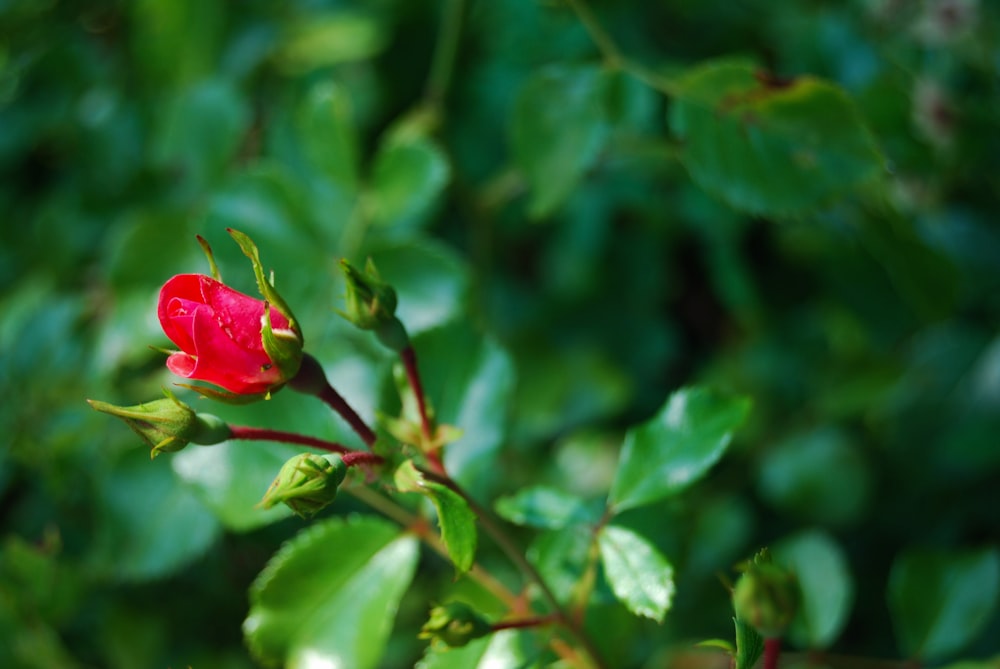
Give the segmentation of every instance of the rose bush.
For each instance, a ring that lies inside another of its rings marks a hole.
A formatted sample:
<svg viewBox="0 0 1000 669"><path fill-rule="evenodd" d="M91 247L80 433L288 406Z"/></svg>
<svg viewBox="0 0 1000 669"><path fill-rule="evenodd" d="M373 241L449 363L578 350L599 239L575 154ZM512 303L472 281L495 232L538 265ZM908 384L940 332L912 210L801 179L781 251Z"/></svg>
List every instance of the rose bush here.
<svg viewBox="0 0 1000 669"><path fill-rule="evenodd" d="M208 276L197 274L181 274L169 279L161 289L158 304L158 316L164 332L181 350L168 356L167 366L174 373L185 378L204 381L217 385L233 393L244 395L264 393L281 386L289 380L266 352L263 341L266 302L243 294ZM275 309L269 309L271 328L278 331L290 329L289 320Z"/></svg>

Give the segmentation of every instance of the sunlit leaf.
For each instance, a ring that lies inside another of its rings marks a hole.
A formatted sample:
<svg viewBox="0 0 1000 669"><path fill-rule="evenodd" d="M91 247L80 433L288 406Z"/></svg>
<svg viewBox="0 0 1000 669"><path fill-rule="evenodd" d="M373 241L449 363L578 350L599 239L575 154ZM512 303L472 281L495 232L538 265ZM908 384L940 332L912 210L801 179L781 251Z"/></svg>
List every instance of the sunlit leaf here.
<svg viewBox="0 0 1000 669"><path fill-rule="evenodd" d="M473 565L477 543L476 517L465 500L453 490L445 485L429 479L416 469L412 461L407 461L395 471L395 483L401 492L414 492L425 495L432 501L437 511L442 540L456 569L461 573L468 571Z"/></svg>
<svg viewBox="0 0 1000 669"><path fill-rule="evenodd" d="M706 474L709 468L717 462L727 448L734 430L742 424L750 410L750 402L747 398L725 396L707 388L693 387L676 391L653 418L628 432L626 436L617 473L610 494L610 502L617 511L645 505L678 493Z"/></svg>
<svg viewBox="0 0 1000 669"><path fill-rule="evenodd" d="M632 613L661 622L671 604L674 592L673 567L656 548L644 538L629 529L612 525L603 527L597 538L605 575L615 595Z"/></svg>
<svg viewBox="0 0 1000 669"><path fill-rule="evenodd" d="M399 529L385 521L371 517L332 518L312 525L283 546L257 578L250 590L250 611L244 623L244 633L253 654L262 660L295 669L307 669L318 666L372 669L378 666L399 602L413 575L418 553L416 538L400 534Z"/></svg>

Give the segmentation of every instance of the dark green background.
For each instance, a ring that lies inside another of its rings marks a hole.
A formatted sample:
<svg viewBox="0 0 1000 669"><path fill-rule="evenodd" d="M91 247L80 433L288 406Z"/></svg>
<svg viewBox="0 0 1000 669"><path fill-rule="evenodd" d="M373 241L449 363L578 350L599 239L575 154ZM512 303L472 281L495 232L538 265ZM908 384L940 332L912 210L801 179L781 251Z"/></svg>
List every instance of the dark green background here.
<svg viewBox="0 0 1000 669"><path fill-rule="evenodd" d="M840 85L856 103L886 161L880 177L787 217L734 210L691 180L682 162L684 146L667 130L672 101L630 76L608 72L592 87L601 57L572 11L558 2L468 2L452 82L439 105L424 93L445 2L213 2L197 0L45 2L0 2L0 435L0 664L6 667L251 667L240 637L247 586L279 544L303 524L252 508L290 449L149 459L132 433L83 403L88 396L128 405L153 398L172 380L149 345L166 345L155 319L156 290L173 273L208 270L193 235L212 242L227 282L252 293L250 268L223 230L227 225L251 234L304 325L308 348L328 365L335 385L369 417L378 403L389 356L343 324L338 259L372 257L400 291L400 315L447 376L428 379L432 399L446 408L469 377L485 379L496 402L478 406L476 440L497 462L476 474L485 498L541 481L588 496L607 492L623 430L650 415L677 386L700 381L753 398L752 416L710 478L678 501L631 514L627 523L655 539L677 569L677 602L662 626L638 621L608 601L601 622L619 642L614 666L657 667L670 650L732 631L726 591L715 576L760 547L805 530L821 530L845 552L854 585L853 613L833 647L850 654L904 658L920 641L898 641L885 591L893 564L905 551L995 549L1000 532L1000 232L996 219L1000 194L1000 17L993 3L611 1L594 2L596 17L628 56L667 77L723 55L748 58L782 78L812 73ZM218 409L226 418L340 438L346 434L321 408L285 392L257 410ZM429 556L404 607L384 666L410 666L421 647L413 635L450 567ZM531 157L540 139L523 135L525 116L579 130L541 166ZM963 656L982 657L998 651L1000 620L994 610Z"/></svg>

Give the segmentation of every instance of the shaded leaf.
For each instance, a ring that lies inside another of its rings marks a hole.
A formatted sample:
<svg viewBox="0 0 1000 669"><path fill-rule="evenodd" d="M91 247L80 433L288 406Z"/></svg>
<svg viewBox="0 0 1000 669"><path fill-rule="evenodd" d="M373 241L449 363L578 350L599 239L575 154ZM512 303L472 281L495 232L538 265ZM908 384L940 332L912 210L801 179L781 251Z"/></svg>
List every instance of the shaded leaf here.
<svg viewBox="0 0 1000 669"><path fill-rule="evenodd" d="M177 483L166 460L150 462L148 449L142 448L125 454L101 483L100 529L92 559L107 576L125 580L139 580L159 577L170 573L198 557L213 544L219 533L218 523L190 491Z"/></svg>
<svg viewBox="0 0 1000 669"><path fill-rule="evenodd" d="M759 214L793 214L817 208L830 199L850 192L876 177L884 166L879 152L854 103L843 90L833 84L809 76L787 81L776 81L746 62L722 61L698 65L679 80L676 101L671 109L670 126L682 145L681 158L695 182L738 209Z"/></svg>
<svg viewBox="0 0 1000 669"><path fill-rule="evenodd" d="M379 148L374 158L368 202L370 207L373 224L396 232L411 231L424 223L449 182L451 173L450 166L443 152L432 139L419 135L406 135L400 138L393 136L388 137Z"/></svg>
<svg viewBox="0 0 1000 669"><path fill-rule="evenodd" d="M531 189L529 214L539 219L554 212L570 194L597 156L606 132L602 99L602 72L596 68L559 66L543 69L526 81L519 93L514 106L510 138L515 161L524 173Z"/></svg>
<svg viewBox="0 0 1000 669"><path fill-rule="evenodd" d="M369 58L377 54L385 46L387 39L385 27L374 14L356 11L332 11L305 17L289 26L276 55L279 62L286 68L293 71L306 71L310 69Z"/></svg>
<svg viewBox="0 0 1000 669"><path fill-rule="evenodd" d="M311 89L296 116L298 135L302 142L302 149L307 157L326 177L347 190L352 190L357 186L359 157L357 133L353 122L350 94L344 86L330 82L326 82Z"/></svg>
<svg viewBox="0 0 1000 669"><path fill-rule="evenodd" d="M801 597L799 609L789 630L790 637L800 646L823 649L834 643L847 622L854 598L854 586L845 555L837 543L828 534L818 531L808 531L785 539L772 548L776 561L791 569L799 581Z"/></svg>
<svg viewBox="0 0 1000 669"><path fill-rule="evenodd" d="M499 515L514 524L544 529L558 529L571 524L593 522L598 520L599 514L592 513L585 502L577 496L552 488L540 486L525 488L512 495L498 499L495 504L495 509Z"/></svg>
<svg viewBox="0 0 1000 669"><path fill-rule="evenodd" d="M988 620L1000 594L1000 551L993 548L960 552L909 551L898 556L890 573L887 596L899 642L906 653L930 661L952 654L976 638Z"/></svg>

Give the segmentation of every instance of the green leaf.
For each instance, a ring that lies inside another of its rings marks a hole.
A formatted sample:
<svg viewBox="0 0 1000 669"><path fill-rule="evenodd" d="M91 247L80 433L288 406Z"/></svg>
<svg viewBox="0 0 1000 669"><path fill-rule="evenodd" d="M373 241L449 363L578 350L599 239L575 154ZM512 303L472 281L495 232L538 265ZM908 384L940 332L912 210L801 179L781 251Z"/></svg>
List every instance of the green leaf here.
<svg viewBox="0 0 1000 669"><path fill-rule="evenodd" d="M214 514L228 530L245 532L287 517L291 513L285 505L279 505L270 509L259 508L258 504L284 462L301 450L291 446L268 443L251 443L230 441L210 447L190 447L171 456L169 460L175 473Z"/></svg>
<svg viewBox="0 0 1000 669"><path fill-rule="evenodd" d="M108 577L125 580L140 580L161 577L174 571L198 557L212 545L219 533L218 522L188 489L177 484L166 458L150 461L148 449L138 449L125 453L101 482L100 517L102 521L92 557L96 571Z"/></svg>
<svg viewBox="0 0 1000 669"><path fill-rule="evenodd" d="M519 525L544 529L559 529L571 524L594 522L598 520L599 514L592 513L585 501L574 495L547 486L537 486L530 488L525 488L512 495L498 499L495 504L495 509L500 516L513 523Z"/></svg>
<svg viewBox="0 0 1000 669"><path fill-rule="evenodd" d="M926 661L934 661L954 653L976 638L987 622L1000 594L1000 552L995 548L949 552L911 550L899 556L891 569L887 593L889 606L900 644L906 653Z"/></svg>
<svg viewBox="0 0 1000 669"><path fill-rule="evenodd" d="M432 139L419 135L406 135L400 138L390 134L383 141L375 155L367 201L373 224L383 228L390 228L395 232L407 232L415 230L425 223L450 180L452 170L443 152Z"/></svg>
<svg viewBox="0 0 1000 669"><path fill-rule="evenodd" d="M154 162L162 168L179 171L187 195L193 194L207 187L220 176L236 152L250 122L250 115L246 103L234 85L226 81L208 81L183 91L167 107L165 113L156 116L163 119L153 145Z"/></svg>
<svg viewBox="0 0 1000 669"><path fill-rule="evenodd" d="M486 669L504 667L531 667L535 665L529 663L529 659L538 653L538 649L532 647L528 640L530 634L513 630L505 630L484 638L475 640L460 648L442 648L435 645L430 645L422 659L416 664L417 669Z"/></svg>
<svg viewBox="0 0 1000 669"><path fill-rule="evenodd" d="M807 531L788 538L773 547L775 561L789 568L797 576L801 589L801 598L799 610L789 630L790 637L797 645L810 648L823 649L834 643L848 620L854 597L854 587L845 555L836 542L826 533L818 531Z"/></svg>
<svg viewBox="0 0 1000 669"><path fill-rule="evenodd" d="M412 579L418 555L417 540L411 536L400 535L398 527L375 517L351 516L313 524L283 546L257 578L250 589L250 611L244 623L244 633L253 654L264 662L281 664L292 669L304 669L317 666L368 669L378 666L401 597Z"/></svg>
<svg viewBox="0 0 1000 669"><path fill-rule="evenodd" d="M681 146L681 158L696 183L736 208L756 214L790 215L816 208L873 180L883 169L883 160L854 103L840 87L809 76L781 82L770 79L753 65L745 62L722 61L699 65L679 80L676 101L671 109L670 125Z"/></svg>
<svg viewBox="0 0 1000 669"><path fill-rule="evenodd" d="M757 481L757 488L762 499L784 513L818 523L842 525L859 519L865 511L872 488L872 474L860 448L843 432L829 427L823 427L804 433L796 433L767 451L761 459Z"/></svg>
<svg viewBox="0 0 1000 669"><path fill-rule="evenodd" d="M753 669L763 653L764 647L764 639L752 626L734 617L736 636L736 644L735 669Z"/></svg>
<svg viewBox="0 0 1000 669"><path fill-rule="evenodd" d="M354 11L333 11L325 13L309 15L290 25L276 54L279 63L289 71L302 72L316 68L369 58L380 52L387 42L385 27L374 14Z"/></svg>
<svg viewBox="0 0 1000 669"><path fill-rule="evenodd" d="M550 215L564 202L596 159L606 133L605 114L602 104L602 71L593 67L554 66L539 71L525 82L515 101L510 137L515 161L522 171L531 189L529 215L539 219Z"/></svg>
<svg viewBox="0 0 1000 669"><path fill-rule="evenodd" d="M571 525L560 529L540 533L531 544L526 553L527 559L534 565L560 602L569 602L576 591L587 569L594 538L592 529L582 525Z"/></svg>
<svg viewBox="0 0 1000 669"><path fill-rule="evenodd" d="M670 606L674 592L673 567L653 545L636 533L623 527L608 525L603 528L597 537L605 576L615 595L633 614L646 617L661 622Z"/></svg>
<svg viewBox="0 0 1000 669"><path fill-rule="evenodd" d="M462 497L444 484L429 480L408 460L395 471L395 482L400 491L420 493L430 498L436 508L441 532L441 537L457 570L462 574L473 566L477 542L476 516Z"/></svg>
<svg viewBox="0 0 1000 669"><path fill-rule="evenodd" d="M297 112L296 125L304 154L328 179L350 191L357 187L359 158L357 133L353 119L350 92L342 85L331 82L324 82L312 88Z"/></svg>
<svg viewBox="0 0 1000 669"><path fill-rule="evenodd" d="M722 455L728 446L733 431L742 424L749 412L751 404L749 398L725 396L707 388L690 387L676 391L654 417L626 434L620 461L610 495L610 503L618 511L645 505L678 493L703 476Z"/></svg>

